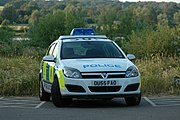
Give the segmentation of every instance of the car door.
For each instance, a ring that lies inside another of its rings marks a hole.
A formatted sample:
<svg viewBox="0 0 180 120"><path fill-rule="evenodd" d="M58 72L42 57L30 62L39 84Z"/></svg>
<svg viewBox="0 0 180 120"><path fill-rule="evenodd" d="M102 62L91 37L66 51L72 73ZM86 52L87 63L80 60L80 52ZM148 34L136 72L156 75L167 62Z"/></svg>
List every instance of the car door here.
<svg viewBox="0 0 180 120"><path fill-rule="evenodd" d="M54 70L55 62L49 61L43 61L42 67L43 65L43 71L42 69L43 73L43 80L49 83L49 82L52 83L54 78ZM54 58L58 57L56 56L54 51L56 47L57 50L56 45L57 47L57 43L53 43L49 48L46 54L46 56L53 56Z"/></svg>
<svg viewBox="0 0 180 120"><path fill-rule="evenodd" d="M55 62L48 62L49 68L48 72L49 70L49 75L48 78L50 79L48 79L50 83L53 83L54 79L55 71L55 67L58 53L59 46L58 48L59 44L57 43L56 43L53 50L52 55L55 59Z"/></svg>

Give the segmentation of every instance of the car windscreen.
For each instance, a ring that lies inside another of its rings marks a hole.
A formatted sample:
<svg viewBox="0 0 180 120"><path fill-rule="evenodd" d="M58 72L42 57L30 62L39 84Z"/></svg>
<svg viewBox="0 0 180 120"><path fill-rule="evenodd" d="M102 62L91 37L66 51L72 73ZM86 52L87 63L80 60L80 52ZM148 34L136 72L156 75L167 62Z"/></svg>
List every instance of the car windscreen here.
<svg viewBox="0 0 180 120"><path fill-rule="evenodd" d="M75 42L63 42L61 50L61 59L70 59L87 58L125 58L121 51L115 46L113 42L107 41L77 41Z"/></svg>

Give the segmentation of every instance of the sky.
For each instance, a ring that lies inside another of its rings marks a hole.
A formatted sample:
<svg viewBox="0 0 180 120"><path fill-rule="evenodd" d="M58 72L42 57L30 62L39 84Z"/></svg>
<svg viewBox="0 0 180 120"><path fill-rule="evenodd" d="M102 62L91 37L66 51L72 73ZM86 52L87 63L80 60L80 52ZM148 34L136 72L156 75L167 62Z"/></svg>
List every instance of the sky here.
<svg viewBox="0 0 180 120"><path fill-rule="evenodd" d="M163 2L163 1L166 2L173 2L180 3L180 0L120 0L118 1L126 2L127 1L132 2L145 1L150 1Z"/></svg>

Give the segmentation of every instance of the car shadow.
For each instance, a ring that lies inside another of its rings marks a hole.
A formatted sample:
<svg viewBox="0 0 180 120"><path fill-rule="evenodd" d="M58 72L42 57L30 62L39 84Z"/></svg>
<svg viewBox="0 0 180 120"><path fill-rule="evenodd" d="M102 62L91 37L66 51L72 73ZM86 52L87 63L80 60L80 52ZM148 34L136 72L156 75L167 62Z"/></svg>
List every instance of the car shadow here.
<svg viewBox="0 0 180 120"><path fill-rule="evenodd" d="M123 98L115 98L111 100L95 99L73 99L73 100L70 104L70 105L62 107L58 107L61 108L131 108L129 107L133 108L140 107L140 108L145 106L149 106L149 103L147 102L143 99L142 98L141 102L139 106L128 106ZM53 103L52 100L50 101L45 103L42 108L56 108Z"/></svg>
<svg viewBox="0 0 180 120"><path fill-rule="evenodd" d="M129 106L125 103L124 99L114 99L110 100L94 99L90 100L76 99L77 100L73 100L72 103L67 107L76 108L110 108L121 107L125 107Z"/></svg>

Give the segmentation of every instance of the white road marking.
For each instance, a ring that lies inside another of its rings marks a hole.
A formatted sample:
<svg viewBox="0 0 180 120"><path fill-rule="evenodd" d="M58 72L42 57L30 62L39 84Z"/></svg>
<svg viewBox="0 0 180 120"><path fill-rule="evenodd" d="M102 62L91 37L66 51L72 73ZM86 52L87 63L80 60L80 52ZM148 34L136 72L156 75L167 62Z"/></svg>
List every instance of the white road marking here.
<svg viewBox="0 0 180 120"><path fill-rule="evenodd" d="M0 106L0 108L24 108L33 109L35 107L28 107L16 106Z"/></svg>
<svg viewBox="0 0 180 120"><path fill-rule="evenodd" d="M27 108L36 109L41 107L45 102L43 102L36 100L21 99L12 98L8 98L0 97L0 108Z"/></svg>
<svg viewBox="0 0 180 120"><path fill-rule="evenodd" d="M172 100L176 101L180 101L180 98L159 98L153 99L153 98L150 100L155 101L163 100L166 101L172 101Z"/></svg>
<svg viewBox="0 0 180 120"><path fill-rule="evenodd" d="M36 106L35 109L39 108L46 102L42 102Z"/></svg>
<svg viewBox="0 0 180 120"><path fill-rule="evenodd" d="M153 107L156 107L157 105L149 99L147 97L143 97L146 101L150 103Z"/></svg>
<svg viewBox="0 0 180 120"><path fill-rule="evenodd" d="M170 101L163 101L165 100L159 101L154 101L150 100L153 102L159 104L159 103L170 104L176 103L180 103L180 101L172 101L174 100Z"/></svg>
<svg viewBox="0 0 180 120"><path fill-rule="evenodd" d="M1 105L25 105L36 106L38 104L36 104L31 103L33 104L29 103L30 104L22 103L13 103L3 102L5 103L1 103Z"/></svg>
<svg viewBox="0 0 180 120"><path fill-rule="evenodd" d="M15 101L28 102L33 102L31 101L35 102L39 102L40 101L32 100L28 100L16 99L3 99L3 101Z"/></svg>
<svg viewBox="0 0 180 120"><path fill-rule="evenodd" d="M180 104L167 104L165 105L158 105L158 107L164 107L162 106L166 107L175 106L180 106Z"/></svg>

